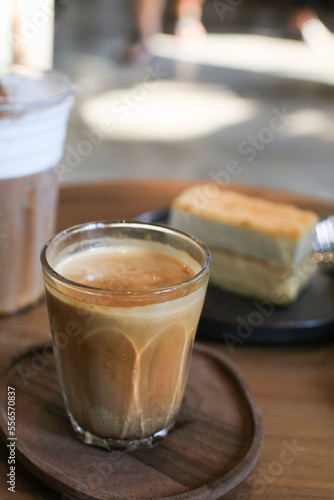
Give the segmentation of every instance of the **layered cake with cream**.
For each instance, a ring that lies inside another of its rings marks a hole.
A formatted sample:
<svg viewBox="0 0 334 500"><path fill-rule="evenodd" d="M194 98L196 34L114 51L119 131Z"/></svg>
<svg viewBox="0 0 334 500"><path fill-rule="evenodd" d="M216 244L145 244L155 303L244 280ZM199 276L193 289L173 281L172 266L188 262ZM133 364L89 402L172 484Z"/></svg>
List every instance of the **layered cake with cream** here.
<svg viewBox="0 0 334 500"><path fill-rule="evenodd" d="M231 292L254 298L269 300L277 304L285 304L295 299L308 282L315 265L312 258L312 244L315 234L315 226L318 221L318 214L287 204L274 202L246 195L232 190L220 188L215 184L202 184L191 187L174 199L171 206L170 225L195 235L209 246L212 256L211 283Z"/></svg>

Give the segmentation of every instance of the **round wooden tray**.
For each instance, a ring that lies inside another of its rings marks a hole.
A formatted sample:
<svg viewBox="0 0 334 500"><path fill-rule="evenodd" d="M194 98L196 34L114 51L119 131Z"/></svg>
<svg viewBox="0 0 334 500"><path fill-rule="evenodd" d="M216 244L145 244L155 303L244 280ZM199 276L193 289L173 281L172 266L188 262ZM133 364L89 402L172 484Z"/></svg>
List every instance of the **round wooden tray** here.
<svg viewBox="0 0 334 500"><path fill-rule="evenodd" d="M7 387L14 387L16 391L16 451L18 459L41 480L59 492L81 500L149 499L156 498L173 499L206 498L215 499L228 492L244 479L256 463L261 448L263 433L261 414L239 371L229 360L218 354L210 347L196 345L193 354L189 378L183 405L176 424L164 441L152 449L127 453L115 451L109 452L79 442L72 429L64 409L55 366L49 348L34 349L16 360L8 367L2 378L0 427L2 438L7 439Z"/></svg>

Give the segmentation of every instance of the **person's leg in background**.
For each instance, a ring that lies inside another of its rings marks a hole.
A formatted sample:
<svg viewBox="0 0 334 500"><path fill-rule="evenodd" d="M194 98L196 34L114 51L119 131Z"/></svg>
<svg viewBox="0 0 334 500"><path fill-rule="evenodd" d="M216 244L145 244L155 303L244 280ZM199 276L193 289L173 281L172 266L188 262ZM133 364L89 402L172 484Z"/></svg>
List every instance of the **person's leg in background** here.
<svg viewBox="0 0 334 500"><path fill-rule="evenodd" d="M146 47L146 42L150 36L151 36L162 31L162 20L165 7L165 0L131 0L131 5L133 17L133 31L129 41L126 46L122 55L123 62L131 62L144 60L148 55Z"/></svg>
<svg viewBox="0 0 334 500"><path fill-rule="evenodd" d="M165 0L132 0L132 8L134 16L135 34L139 41L144 41L152 35L162 31L162 19L165 6Z"/></svg>
<svg viewBox="0 0 334 500"><path fill-rule="evenodd" d="M148 54L145 45L149 37L162 31L162 20L166 4L166 0L131 0L134 27L132 35L122 54L123 61L128 62L139 61L144 60ZM176 0L175 5L175 11L176 23L174 31L176 35L185 36L201 36L206 32L201 20L204 0Z"/></svg>
<svg viewBox="0 0 334 500"><path fill-rule="evenodd" d="M295 0L292 5L293 9L289 22L290 30L293 36L298 38L300 37L307 43L316 49L318 49L323 52L333 52L334 56L334 40L333 35L323 22L318 17L317 11L328 8L329 4L328 0Z"/></svg>
<svg viewBox="0 0 334 500"><path fill-rule="evenodd" d="M176 17L175 34L182 36L200 36L206 33L206 31L201 21L202 17L202 12L204 0L176 0Z"/></svg>

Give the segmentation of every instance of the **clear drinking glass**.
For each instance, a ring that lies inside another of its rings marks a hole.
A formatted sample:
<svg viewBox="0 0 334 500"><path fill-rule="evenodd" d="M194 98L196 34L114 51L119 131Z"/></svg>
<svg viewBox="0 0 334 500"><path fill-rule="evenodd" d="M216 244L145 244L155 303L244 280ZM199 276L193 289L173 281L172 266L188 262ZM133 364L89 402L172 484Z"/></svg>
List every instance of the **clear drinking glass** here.
<svg viewBox="0 0 334 500"><path fill-rule="evenodd" d="M54 234L58 191L58 181L55 169L62 157L67 128L67 122L73 101L74 89L72 81L64 75L53 71L46 72L19 66L12 66L0 69L0 315L15 312L37 301L43 294L43 282L39 259L40 250L46 241Z"/></svg>
<svg viewBox="0 0 334 500"><path fill-rule="evenodd" d="M183 398L194 339L207 288L210 265L210 252L204 244L189 234L164 226L135 222L99 222L76 226L58 234L45 245L41 256L51 329L53 337L58 373L67 412L76 433L84 442L110 449L133 449L152 446L164 437L175 422ZM114 290L94 287L69 280L54 270L66 259L73 259L84 252L105 249L111 246L134 249L157 250L163 254L163 259L173 256L179 260L181 266L188 265L196 272L191 278L171 286L162 287L152 290Z"/></svg>

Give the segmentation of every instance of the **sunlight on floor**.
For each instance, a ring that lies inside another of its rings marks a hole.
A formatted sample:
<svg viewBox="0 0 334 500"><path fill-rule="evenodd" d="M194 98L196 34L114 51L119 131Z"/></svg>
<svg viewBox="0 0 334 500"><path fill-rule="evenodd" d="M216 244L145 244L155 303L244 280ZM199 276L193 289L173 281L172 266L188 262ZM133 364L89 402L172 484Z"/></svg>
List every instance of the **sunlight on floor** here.
<svg viewBox="0 0 334 500"><path fill-rule="evenodd" d="M231 91L220 85L211 85L161 80L150 80L145 77L142 82L131 88L111 90L83 102L80 109L81 116L87 126L100 130L103 135L104 139L158 141L165 142L178 141L206 136L227 127L252 119L256 113L257 105L252 99L241 99Z"/></svg>
<svg viewBox="0 0 334 500"><path fill-rule="evenodd" d="M333 113L323 111L312 108L306 108L298 111L290 115L290 123L288 128L282 131L282 134L291 137L301 137L306 136L311 137L315 137L325 142L330 142L334 141L334 135L333 126L334 118Z"/></svg>
<svg viewBox="0 0 334 500"><path fill-rule="evenodd" d="M239 97L233 90L218 84L195 83L196 77L191 77L190 73L181 82L154 76L153 66L147 66L137 83L126 88L113 81L112 90L90 94L80 105L79 114L88 128L98 130L105 140L155 141L166 142L179 141L212 135L220 130L252 119L257 115L259 101ZM151 38L149 47L153 55L173 60L177 63L192 62L186 66L188 73L202 65L239 70L272 78L334 84L334 57L320 53L301 42L256 35L239 35L235 34L211 35L191 42L174 36L160 34ZM293 124L285 134L293 136L322 136L324 140L332 140L332 134L330 134L332 117L311 109L301 111L294 116Z"/></svg>
<svg viewBox="0 0 334 500"><path fill-rule="evenodd" d="M215 66L262 73L276 77L290 78L330 84L334 84L334 54L325 53L313 48L302 42L264 36L247 34L210 34L204 38L190 43L174 36L159 34L151 38L149 44L150 51L157 56Z"/></svg>

